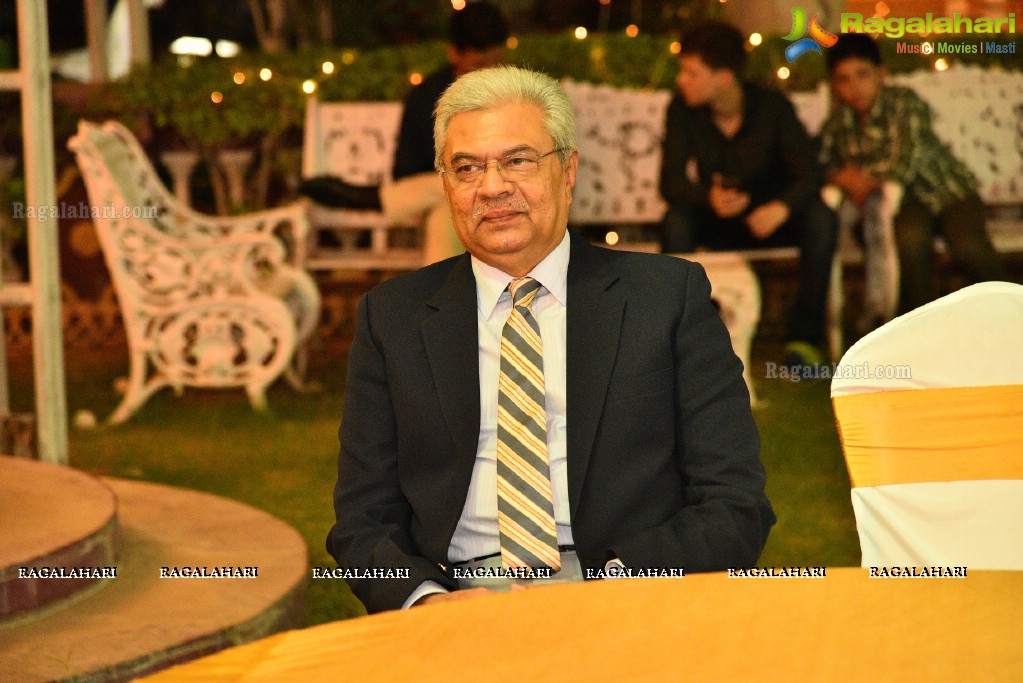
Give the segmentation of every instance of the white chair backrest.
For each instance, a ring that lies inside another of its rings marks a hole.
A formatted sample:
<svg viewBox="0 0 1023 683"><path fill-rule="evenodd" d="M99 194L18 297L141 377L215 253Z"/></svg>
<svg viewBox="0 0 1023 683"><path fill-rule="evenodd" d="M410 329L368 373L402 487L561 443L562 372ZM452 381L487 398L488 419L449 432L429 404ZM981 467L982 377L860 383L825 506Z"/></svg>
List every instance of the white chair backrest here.
<svg viewBox="0 0 1023 683"><path fill-rule="evenodd" d="M831 387L832 397L861 392L943 387L1023 384L1023 286L1002 282L988 282L967 287L897 318L860 339L843 356L841 364L852 370L863 368L864 372L837 373Z"/></svg>
<svg viewBox="0 0 1023 683"><path fill-rule="evenodd" d="M660 222L666 208L658 188L665 114L672 93L665 90L650 91L609 87L565 80L562 84L572 103L575 112L580 161L571 209L571 221L577 224L628 222Z"/></svg>
<svg viewBox="0 0 1023 683"><path fill-rule="evenodd" d="M334 175L354 185L378 185L390 181L403 104L396 102L322 103L311 97L307 102L303 146L303 177Z"/></svg>
<svg viewBox="0 0 1023 683"><path fill-rule="evenodd" d="M665 109L672 95L669 91L641 91L565 81L564 86L575 110L580 163L571 211L573 223L660 222L666 207L658 189ZM373 185L389 182L402 109L401 102L322 103L311 97L307 102L303 140L302 176L335 175L352 184Z"/></svg>

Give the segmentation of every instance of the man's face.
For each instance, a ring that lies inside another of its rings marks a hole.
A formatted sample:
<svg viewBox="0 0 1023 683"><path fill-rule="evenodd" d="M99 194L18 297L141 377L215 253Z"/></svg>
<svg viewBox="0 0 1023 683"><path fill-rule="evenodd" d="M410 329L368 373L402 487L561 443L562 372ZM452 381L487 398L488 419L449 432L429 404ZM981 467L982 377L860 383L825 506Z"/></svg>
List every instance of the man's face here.
<svg viewBox="0 0 1023 683"><path fill-rule="evenodd" d="M875 102L884 81L885 71L883 66L876 65L867 60L859 58L848 58L835 65L831 74L831 84L834 97L841 103L851 108L858 114L867 114Z"/></svg>
<svg viewBox="0 0 1023 683"><path fill-rule="evenodd" d="M453 46L448 47L448 61L453 65L456 78L476 70L500 65L504 61L505 51L505 46L500 45L481 50L471 48L459 49Z"/></svg>
<svg viewBox="0 0 1023 683"><path fill-rule="evenodd" d="M684 55L679 58L679 71L676 81L677 87L688 105L694 107L707 105L715 99L723 86L725 81L730 73L726 70L716 70L707 65L698 55Z"/></svg>
<svg viewBox="0 0 1023 683"><path fill-rule="evenodd" d="M504 178L495 163L488 163L482 176L475 184L463 185L449 172L444 173L444 184L457 234L468 251L485 263L516 277L524 275L559 244L565 234L578 160L574 151L564 167L556 153L540 159L536 174L530 177ZM514 102L489 110L456 114L449 122L443 156L445 167L449 169L468 158L489 162L514 152L531 151L542 155L555 149L554 141L544 128L542 110L530 103Z"/></svg>

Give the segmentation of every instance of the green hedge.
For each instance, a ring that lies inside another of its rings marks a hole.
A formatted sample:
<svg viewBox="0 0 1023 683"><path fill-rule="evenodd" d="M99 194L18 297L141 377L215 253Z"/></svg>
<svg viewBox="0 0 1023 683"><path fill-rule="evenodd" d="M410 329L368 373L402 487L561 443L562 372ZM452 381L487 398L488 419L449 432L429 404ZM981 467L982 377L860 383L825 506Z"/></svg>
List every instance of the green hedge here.
<svg viewBox="0 0 1023 683"><path fill-rule="evenodd" d="M218 149L242 145L259 148L260 170L246 192L246 207L226 207L222 187L217 198L217 211L234 211L266 205L271 169L279 164L277 151L283 140L293 146L298 143L307 95L302 86L308 81L315 86L314 95L324 101L386 101L403 99L417 75L426 75L446 63L446 46L438 41L376 49L326 48L276 55L248 52L231 59L199 58L187 64L169 57L133 72L130 76L95 91L90 114L93 118L117 117L129 125L146 128L153 126L162 134L160 146L177 145L195 149L210 166ZM520 36L508 51L508 62L547 72L554 77L626 87L673 89L677 68L672 36L641 35L631 39L621 33L593 34L583 41L570 34ZM784 59L785 40L771 35L750 52L747 78L790 90L810 89L825 75L824 57L812 53L790 65ZM897 54L895 40L880 41L890 70L897 72L930 67L935 56ZM1020 68L1016 55L957 56L956 61ZM791 72L785 81L777 76L782 66ZM272 72L268 81L259 77L263 68ZM328 74L322 67L327 61L334 66ZM959 42L981 42L970 37Z"/></svg>
<svg viewBox="0 0 1023 683"><path fill-rule="evenodd" d="M257 134L278 134L300 123L307 94L301 88L308 79L316 84L315 96L326 101L382 101L403 99L411 85L411 76L428 74L446 63L446 49L442 41L364 51L342 48L276 55L245 53L233 59L206 58L193 60L187 67L171 57L162 60L100 90L93 99L94 110L133 121L138 113L147 113L158 127L171 127L190 143L201 146L246 140ZM509 62L541 70L554 76L624 86L671 88L676 68L670 38L606 35L579 41L570 36L523 36L509 53ZM273 73L269 81L262 81L258 75L264 67ZM334 64L332 73L324 73L322 66L326 61ZM243 83L235 83L236 74L242 74ZM212 100L213 93L220 93L220 102Z"/></svg>
<svg viewBox="0 0 1023 683"><path fill-rule="evenodd" d="M433 42L363 51L343 48L323 49L280 55L245 53L233 59L204 58L184 67L174 59L165 59L105 88L95 100L97 108L120 115L146 111L157 125L173 127L186 141L202 146L248 139L256 135L279 134L300 123L306 96L301 87L307 79L316 82L316 96L325 101L400 100L409 89L412 74L427 74L445 63L445 44ZM630 38L621 33L592 35L581 41L568 34L523 36L509 52L509 62L541 70L553 76L625 87L673 88L677 62L670 49L672 37L643 35ZM762 45L751 50L747 77L793 90L811 88L825 75L824 58L811 53L789 66L782 55L787 44L781 37L767 37ZM880 41L889 69L896 72L929 67L935 57L896 53L896 40ZM957 61L1020 69L1018 55L956 56ZM273 75L267 83L258 78L261 68L269 68ZM786 82L775 74L783 66L792 73ZM325 75L321 65L328 61L334 64L333 72ZM244 74L244 82L238 85L233 79L236 73ZM223 94L218 104L210 98L214 91ZM965 38L956 42L979 43L977 38Z"/></svg>

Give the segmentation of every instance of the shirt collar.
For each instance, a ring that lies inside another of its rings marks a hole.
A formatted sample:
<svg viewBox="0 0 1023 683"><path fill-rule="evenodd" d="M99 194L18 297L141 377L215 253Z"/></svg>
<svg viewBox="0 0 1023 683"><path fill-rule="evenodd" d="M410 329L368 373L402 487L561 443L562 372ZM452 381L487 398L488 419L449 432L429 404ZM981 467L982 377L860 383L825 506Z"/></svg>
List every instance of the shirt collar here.
<svg viewBox="0 0 1023 683"><path fill-rule="evenodd" d="M889 104L881 100L888 98L890 90L888 86L882 85L866 117L866 123L861 126L857 115L851 106L843 104L839 105L846 127L851 127L868 129L877 127L883 125L884 117L884 111Z"/></svg>
<svg viewBox="0 0 1023 683"><path fill-rule="evenodd" d="M567 229L562 240L555 249L526 274L537 280L563 307L567 303L567 274L570 252L570 242ZM477 305L485 318L489 318L509 283L515 278L494 267L487 265L472 255L471 262L477 286Z"/></svg>

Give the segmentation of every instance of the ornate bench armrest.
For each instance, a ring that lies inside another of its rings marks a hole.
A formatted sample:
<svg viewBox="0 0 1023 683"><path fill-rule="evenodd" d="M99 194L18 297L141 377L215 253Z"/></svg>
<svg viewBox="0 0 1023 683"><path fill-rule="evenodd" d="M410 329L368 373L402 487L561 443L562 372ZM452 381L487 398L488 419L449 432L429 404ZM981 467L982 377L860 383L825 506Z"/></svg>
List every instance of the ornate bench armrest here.
<svg viewBox="0 0 1023 683"><path fill-rule="evenodd" d="M308 209L308 200L301 199L287 205L234 216L219 216L203 215L204 221L233 233L254 231L259 232L271 231L283 224L291 226L293 236L297 238L305 237L309 232Z"/></svg>

